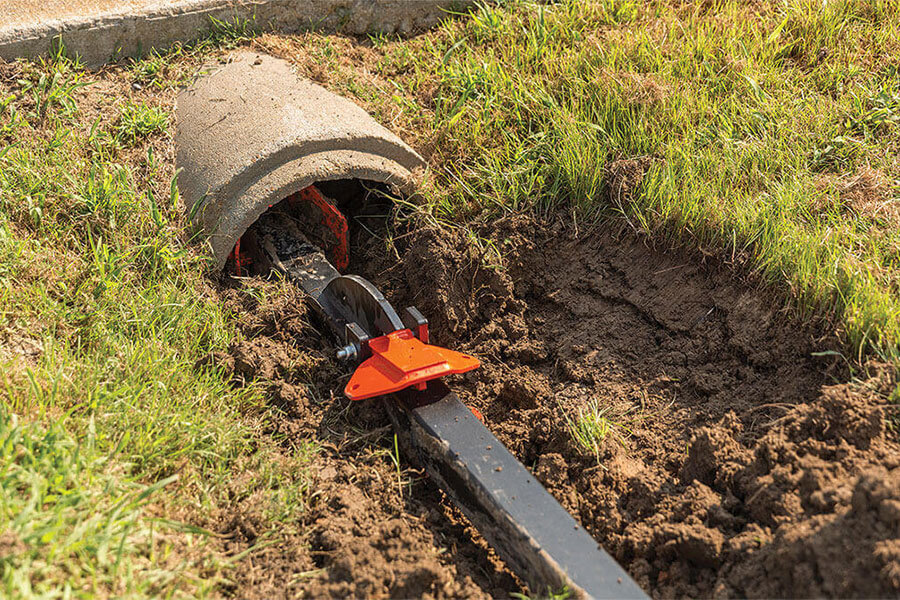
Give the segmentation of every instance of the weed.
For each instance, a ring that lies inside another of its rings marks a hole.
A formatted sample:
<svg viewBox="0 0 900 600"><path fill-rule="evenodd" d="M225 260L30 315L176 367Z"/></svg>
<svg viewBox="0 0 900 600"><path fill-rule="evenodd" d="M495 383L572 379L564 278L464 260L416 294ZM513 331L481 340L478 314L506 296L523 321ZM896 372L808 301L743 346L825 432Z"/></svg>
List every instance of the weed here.
<svg viewBox="0 0 900 600"><path fill-rule="evenodd" d="M393 437L393 451L388 453L396 469L398 489L402 497L403 493L402 484L402 477L400 455L398 437L396 432Z"/></svg>
<svg viewBox="0 0 900 600"><path fill-rule="evenodd" d="M572 594L568 587L564 587L558 590L549 590L544 594L533 596L520 593L513 593L509 595L518 600L566 600L572 597Z"/></svg>
<svg viewBox="0 0 900 600"><path fill-rule="evenodd" d="M138 60L133 60L130 68L134 83L143 86L151 85L157 88L164 88L166 83L165 74L167 72L170 60L156 49L153 49L148 55Z"/></svg>
<svg viewBox="0 0 900 600"><path fill-rule="evenodd" d="M811 169L818 172L825 171L840 171L851 167L854 157L858 155L856 141L843 136L836 136L820 147L814 149L810 164Z"/></svg>
<svg viewBox="0 0 900 600"><path fill-rule="evenodd" d="M5 97L0 97L0 141L12 136L23 123L23 121L13 102L15 99L15 95L9 95ZM6 147L2 152L8 151L9 147Z"/></svg>
<svg viewBox="0 0 900 600"><path fill-rule="evenodd" d="M249 19L244 19L237 17L226 20L221 20L214 17L210 17L210 32L208 37L202 41L218 47L231 48L242 42L249 40L258 35L259 29L255 15Z"/></svg>
<svg viewBox="0 0 900 600"><path fill-rule="evenodd" d="M77 110L75 91L90 84L82 79L83 68L77 58L73 59L67 56L65 46L60 42L50 57L40 59L38 64L29 66L22 77L18 81L20 92L31 100L31 105L26 117L40 127L52 113L61 118L71 118Z"/></svg>
<svg viewBox="0 0 900 600"><path fill-rule="evenodd" d="M875 136L888 133L887 129L900 125L900 90L892 83L873 92L859 102L858 113L848 118L845 125L850 132L864 135L867 139Z"/></svg>
<svg viewBox="0 0 900 600"><path fill-rule="evenodd" d="M140 140L150 136L163 133L169 128L169 114L164 110L157 106L129 102L121 109L115 128L115 136L117 140L132 147Z"/></svg>
<svg viewBox="0 0 900 600"><path fill-rule="evenodd" d="M611 407L600 407L597 400L590 400L585 408L580 408L574 416L567 412L565 413L566 425L573 440L577 446L587 453L599 457L600 452L604 441L609 437L624 446L624 434L630 433L626 426L609 418L612 411Z"/></svg>

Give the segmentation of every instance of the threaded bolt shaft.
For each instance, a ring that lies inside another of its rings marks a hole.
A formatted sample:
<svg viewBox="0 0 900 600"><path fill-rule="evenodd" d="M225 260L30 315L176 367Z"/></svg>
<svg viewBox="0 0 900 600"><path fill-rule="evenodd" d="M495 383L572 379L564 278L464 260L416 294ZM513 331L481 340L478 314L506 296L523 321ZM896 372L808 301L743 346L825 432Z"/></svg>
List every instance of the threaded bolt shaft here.
<svg viewBox="0 0 900 600"><path fill-rule="evenodd" d="M355 360L357 356L357 350L356 346L352 344L349 344L337 350L336 356L338 360L346 361Z"/></svg>

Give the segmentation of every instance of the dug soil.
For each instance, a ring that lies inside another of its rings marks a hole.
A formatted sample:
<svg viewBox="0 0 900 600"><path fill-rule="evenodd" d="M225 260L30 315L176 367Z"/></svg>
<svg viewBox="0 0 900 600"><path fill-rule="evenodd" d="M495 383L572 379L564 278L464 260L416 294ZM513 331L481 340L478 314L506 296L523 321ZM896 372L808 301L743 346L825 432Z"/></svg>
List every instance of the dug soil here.
<svg viewBox="0 0 900 600"><path fill-rule="evenodd" d="M538 223L521 217L497 222L471 236L419 226L395 240L393 258L380 238L354 238L357 263L350 268L372 279L396 305L416 304L430 320L433 340L481 357L482 368L449 382L465 402L481 411L489 427L606 549L655 597L896 596L900 591L900 450L893 429L890 370L870 363L864 378L845 383L846 367L822 326L799 326L774 308L782 304L736 280L732 271L678 254L653 250L631 234L581 230L563 221ZM333 344L317 335L297 298L266 310L247 304L248 340L234 348L228 361L238 378L263 378L286 418L272 426L275 435L313 437L322 443L306 537L253 554L235 587L236 595L269 595L436 597L508 596L521 588L480 538L425 477L401 461L400 469L392 462L393 438L379 403L350 403L338 397L347 373L325 356ZM596 444L576 442L573 432L580 415L595 414L603 432ZM315 381L299 382L297 363L306 361Z"/></svg>
<svg viewBox="0 0 900 600"><path fill-rule="evenodd" d="M519 586L484 542L421 473L403 462L395 462L397 451L384 409L376 403L349 403L340 392L350 375L332 359L334 343L317 332L305 309L301 293L289 284L255 279L238 281L225 278L217 294L238 318L244 339L213 359L231 374L235 385L262 385L273 415L261 435L281 441L286 454L303 451L311 441L315 445L306 508L292 535L281 531L272 536L270 515L264 514L252 496L237 500L226 510L201 525L221 535L224 553L239 560L225 588L226 595L242 599L350 597L434 598L507 596Z"/></svg>

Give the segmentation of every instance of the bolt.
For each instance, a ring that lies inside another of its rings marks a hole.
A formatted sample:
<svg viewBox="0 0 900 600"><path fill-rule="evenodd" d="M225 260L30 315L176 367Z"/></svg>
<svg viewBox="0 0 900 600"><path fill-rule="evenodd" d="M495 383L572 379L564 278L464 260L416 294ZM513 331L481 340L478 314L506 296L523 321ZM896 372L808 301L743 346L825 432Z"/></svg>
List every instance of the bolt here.
<svg viewBox="0 0 900 600"><path fill-rule="evenodd" d="M354 344L349 344L337 350L336 356L338 360L348 361L356 359L358 350Z"/></svg>

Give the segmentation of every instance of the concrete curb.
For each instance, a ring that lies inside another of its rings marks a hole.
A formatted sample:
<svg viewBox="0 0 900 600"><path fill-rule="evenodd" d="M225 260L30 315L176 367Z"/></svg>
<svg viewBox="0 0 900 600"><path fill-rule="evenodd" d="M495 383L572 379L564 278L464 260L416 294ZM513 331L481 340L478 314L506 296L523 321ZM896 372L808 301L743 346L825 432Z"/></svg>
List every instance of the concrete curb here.
<svg viewBox="0 0 900 600"><path fill-rule="evenodd" d="M420 156L355 104L297 76L287 62L260 53L243 51L232 53L224 62L207 65L191 86L181 91L177 97L176 162L182 199L187 210L197 207L193 223L208 236L218 268L223 266L237 239L269 208L294 193L316 182L350 179L383 182L404 193L412 193L426 165Z"/></svg>
<svg viewBox="0 0 900 600"><path fill-rule="evenodd" d="M444 9L464 3L452 0L177 0L164 2L151 2L139 8L127 11L109 11L89 16L74 16L48 20L42 17L40 22L10 26L0 25L0 58L11 60L45 55L51 48L55 38L60 37L68 49L78 53L87 66L95 67L122 56L136 56L155 48L166 47L177 41L185 42L198 38L210 30L212 18L224 21L253 20L258 27L288 32L316 29L354 34L381 32L405 34L432 26L447 14Z"/></svg>

